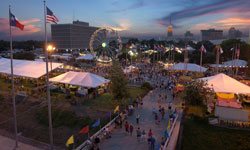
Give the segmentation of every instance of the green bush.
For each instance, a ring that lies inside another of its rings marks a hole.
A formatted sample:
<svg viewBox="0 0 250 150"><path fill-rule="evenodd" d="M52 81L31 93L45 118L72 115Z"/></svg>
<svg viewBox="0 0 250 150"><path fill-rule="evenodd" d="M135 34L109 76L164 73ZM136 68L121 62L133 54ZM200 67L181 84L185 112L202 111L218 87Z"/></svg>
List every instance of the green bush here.
<svg viewBox="0 0 250 150"><path fill-rule="evenodd" d="M52 117L53 127L58 127L62 126L73 127L79 124L79 120L78 116L77 118L74 112L62 110L54 109L52 109ZM47 108L43 108L37 111L39 112L36 113L36 117L39 123L43 124L44 125L48 125L48 113Z"/></svg>
<svg viewBox="0 0 250 150"><path fill-rule="evenodd" d="M4 100L4 96L0 94L0 105Z"/></svg>
<svg viewBox="0 0 250 150"><path fill-rule="evenodd" d="M142 89L149 90L149 91L153 89L153 88L150 84L149 82L144 82L141 87Z"/></svg>

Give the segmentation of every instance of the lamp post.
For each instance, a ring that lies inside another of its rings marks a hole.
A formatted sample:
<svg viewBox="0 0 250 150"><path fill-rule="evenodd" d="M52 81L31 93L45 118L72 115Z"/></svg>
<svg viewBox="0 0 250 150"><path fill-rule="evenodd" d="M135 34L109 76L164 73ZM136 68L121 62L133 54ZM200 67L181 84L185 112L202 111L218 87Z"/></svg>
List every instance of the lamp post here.
<svg viewBox="0 0 250 150"><path fill-rule="evenodd" d="M53 46L53 45L48 45L47 48L48 53L51 54L52 54L53 50L54 52L56 48L54 47ZM51 72L53 68L52 67L52 58L50 58L50 62ZM50 54L50 56L51 56L51 55Z"/></svg>

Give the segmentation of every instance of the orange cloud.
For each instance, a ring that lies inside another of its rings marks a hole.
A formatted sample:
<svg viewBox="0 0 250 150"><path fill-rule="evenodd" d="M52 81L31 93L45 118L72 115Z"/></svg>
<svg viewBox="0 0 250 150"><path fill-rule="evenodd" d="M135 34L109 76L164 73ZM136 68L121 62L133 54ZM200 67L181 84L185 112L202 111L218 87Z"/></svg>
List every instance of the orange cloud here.
<svg viewBox="0 0 250 150"><path fill-rule="evenodd" d="M248 18L228 18L215 22L218 24L220 24L224 26L246 26L250 24L250 19Z"/></svg>
<svg viewBox="0 0 250 150"><path fill-rule="evenodd" d="M25 25L24 28L24 29L22 32L20 29L13 27L12 30L12 34L15 36L17 36L30 35L41 31L41 29L35 25L33 24L40 23L41 20L37 18L32 18L32 19L20 21L21 23ZM0 18L0 24L1 28L0 29L0 33L9 34L9 20L6 18Z"/></svg>

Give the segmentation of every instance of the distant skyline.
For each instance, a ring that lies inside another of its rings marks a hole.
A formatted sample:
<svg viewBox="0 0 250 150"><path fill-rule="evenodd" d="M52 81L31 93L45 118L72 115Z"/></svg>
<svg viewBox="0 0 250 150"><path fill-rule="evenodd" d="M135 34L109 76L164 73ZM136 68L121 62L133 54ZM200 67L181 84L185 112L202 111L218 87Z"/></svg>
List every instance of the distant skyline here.
<svg viewBox="0 0 250 150"><path fill-rule="evenodd" d="M224 34L227 34L228 29L232 26L248 34L250 27L250 0L47 0L47 6L53 11L60 21L59 23L70 23L74 20L89 22L91 26L110 26L122 29L121 35L134 37L139 35L144 36L162 37L167 35L166 29L169 24L169 19L171 15L174 30L174 35L183 35L188 30L197 35L199 35L201 29L207 29L212 28L224 30ZM35 39L36 40L43 40L44 31L43 22L43 0L1 0L0 11L0 39L8 40L9 33L8 18L8 5L11 4L13 13L25 26L25 31L20 31L14 28L14 39L21 40ZM48 29L50 33L50 26Z"/></svg>

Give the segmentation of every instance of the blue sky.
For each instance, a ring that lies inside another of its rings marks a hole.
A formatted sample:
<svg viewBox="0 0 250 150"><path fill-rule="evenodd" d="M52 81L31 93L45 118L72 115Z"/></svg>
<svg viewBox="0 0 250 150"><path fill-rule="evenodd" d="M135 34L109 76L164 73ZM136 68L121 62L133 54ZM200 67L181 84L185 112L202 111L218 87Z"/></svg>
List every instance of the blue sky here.
<svg viewBox="0 0 250 150"><path fill-rule="evenodd" d="M89 22L93 26L107 26L118 27L125 30L120 33L127 36L146 35L166 35L166 28L169 23L169 19L171 15L175 35L182 35L186 30L190 30L197 35L201 29L214 28L227 30L232 26L245 31L248 31L250 23L250 0L47 0L47 5L55 14L59 19L61 23L68 23L72 22L73 18L83 21ZM14 33L18 38L25 39L43 39L43 0L1 0L0 11L0 39L6 39L8 36L8 19L8 6L10 3L12 7L12 11L20 21L26 25L24 31L18 31L18 29L14 29Z"/></svg>

